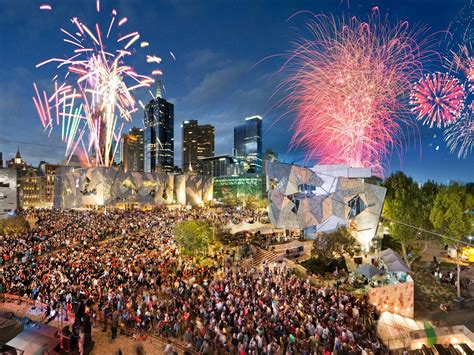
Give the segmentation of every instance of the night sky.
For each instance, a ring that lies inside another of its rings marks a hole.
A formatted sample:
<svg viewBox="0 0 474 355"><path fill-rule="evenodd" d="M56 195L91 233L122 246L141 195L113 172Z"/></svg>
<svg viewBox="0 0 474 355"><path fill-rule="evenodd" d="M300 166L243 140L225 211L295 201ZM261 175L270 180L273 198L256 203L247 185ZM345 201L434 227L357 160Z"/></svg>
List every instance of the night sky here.
<svg viewBox="0 0 474 355"><path fill-rule="evenodd" d="M267 57L287 53L292 47L291 42L304 32L304 14L287 21L292 14L302 10L339 16L349 14L366 19L372 6L378 6L383 16L388 15L391 21L406 20L411 24L420 23L429 27L432 33L444 31L469 0L392 0L388 1L322 0L303 1L295 0L241 1L219 0L101 0L101 13L97 14L94 0L45 0L40 2L31 0L0 0L0 149L5 160L10 159L19 145L24 159L29 163L37 164L41 160L56 162L63 160L64 150L59 130L52 132L49 138L42 131L42 127L32 101L34 81L45 89L51 89L51 79L56 72L55 65L34 68L36 64L51 57L64 57L72 51L72 46L64 42L60 27L72 29L69 19L76 16L91 27L98 21L103 29L108 26L110 13L114 8L129 20L123 27L124 34L133 31L140 32L142 40L150 42L149 48L138 49L129 63L140 73L149 73L154 67L144 61L148 53L164 58L159 67L164 73L162 80L166 90L164 97L175 104L175 164L181 164L181 121L191 119L216 125L216 154L230 154L232 150L234 126L243 122L244 117L257 114L264 115L264 149L269 147L278 152L281 161L312 164L304 160L304 151L289 149L292 115L281 118L282 109L272 109L279 97L271 97L282 77L277 72L285 57L277 56L261 61ZM448 152L440 129L431 129L419 125L421 145L414 146L413 139L403 152L393 152L387 173L401 169L419 181L433 179L443 183L453 180L466 182L474 181L474 153L462 161ZM143 112L140 107L129 127L135 126L142 127ZM144 89L136 94L144 102L151 99ZM47 2L53 7L53 11L40 11L39 5ZM6 141L15 141L42 144L43 146ZM438 33L441 43L445 35ZM437 63L430 63L435 70Z"/></svg>

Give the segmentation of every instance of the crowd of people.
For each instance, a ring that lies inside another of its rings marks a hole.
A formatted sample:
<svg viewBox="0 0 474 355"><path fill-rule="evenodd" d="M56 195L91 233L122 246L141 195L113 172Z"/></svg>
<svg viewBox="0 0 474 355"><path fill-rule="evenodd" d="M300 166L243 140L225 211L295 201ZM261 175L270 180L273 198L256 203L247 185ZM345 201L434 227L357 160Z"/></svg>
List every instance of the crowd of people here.
<svg viewBox="0 0 474 355"><path fill-rule="evenodd" d="M188 347L203 353L211 353L216 349L241 354L306 354L339 352L349 354L378 353L381 346L374 332L375 310L365 301L341 290L313 286L308 281L296 277L288 270L280 265L259 271L232 264L224 253L216 256L214 264L203 266L180 252L173 236L173 227L180 221L191 219L207 219L218 225L254 221L266 218L264 214L251 211L226 208L218 211L203 209L193 210L113 211L109 212L40 210L29 212L29 219L36 220L33 227L18 235L0 235L2 265L0 269L0 280L6 292L30 298L38 304L46 304L44 319L50 322L63 310L75 315L87 313L92 323L107 329L111 324L113 337L117 336L117 327L122 324L126 328L179 339Z"/></svg>

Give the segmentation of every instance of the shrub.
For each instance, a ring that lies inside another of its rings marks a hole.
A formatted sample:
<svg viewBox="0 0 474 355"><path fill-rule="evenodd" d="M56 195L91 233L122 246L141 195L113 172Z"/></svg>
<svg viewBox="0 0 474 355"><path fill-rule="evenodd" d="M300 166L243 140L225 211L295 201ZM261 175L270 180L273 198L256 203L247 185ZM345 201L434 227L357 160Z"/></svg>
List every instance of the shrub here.
<svg viewBox="0 0 474 355"><path fill-rule="evenodd" d="M333 258L314 258L314 257L301 262L302 266L312 273L322 275L326 273L333 273L336 269L336 268L340 271L347 268L344 258L335 259Z"/></svg>

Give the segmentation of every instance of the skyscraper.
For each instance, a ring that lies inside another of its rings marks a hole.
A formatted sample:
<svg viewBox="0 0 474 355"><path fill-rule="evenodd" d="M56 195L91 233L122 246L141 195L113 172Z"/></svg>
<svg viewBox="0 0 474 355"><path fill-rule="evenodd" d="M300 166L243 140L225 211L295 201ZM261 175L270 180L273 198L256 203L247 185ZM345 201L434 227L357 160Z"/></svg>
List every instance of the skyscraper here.
<svg viewBox="0 0 474 355"><path fill-rule="evenodd" d="M252 173L261 174L262 170L262 116L252 116L245 119L245 124L234 127L234 156L245 160L247 164L246 173Z"/></svg>
<svg viewBox="0 0 474 355"><path fill-rule="evenodd" d="M159 170L171 173L174 169L174 105L161 97L161 89L157 89L157 97L149 102L146 106L144 120L145 125L144 144L144 150L145 172L153 172Z"/></svg>
<svg viewBox="0 0 474 355"><path fill-rule="evenodd" d="M135 127L129 130L128 134L123 134L122 139L122 161L125 172L132 171L144 172L144 134L143 130Z"/></svg>
<svg viewBox="0 0 474 355"><path fill-rule="evenodd" d="M121 140L115 141L112 144L112 148L113 156L112 165L117 166L121 166L123 163L123 151L122 153L123 147L123 139L119 139Z"/></svg>
<svg viewBox="0 0 474 355"><path fill-rule="evenodd" d="M184 173L192 171L198 173L202 172L201 160L200 159L214 156L214 142L215 130L213 125L198 125L198 120L192 120L188 121L184 121L182 127L182 165Z"/></svg>

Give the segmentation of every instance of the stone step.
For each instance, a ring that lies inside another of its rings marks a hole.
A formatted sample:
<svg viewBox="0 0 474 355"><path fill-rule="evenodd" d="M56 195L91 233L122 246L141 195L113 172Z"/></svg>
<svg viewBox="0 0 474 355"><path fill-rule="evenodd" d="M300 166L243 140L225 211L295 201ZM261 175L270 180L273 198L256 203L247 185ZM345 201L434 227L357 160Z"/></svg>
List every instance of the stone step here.
<svg viewBox="0 0 474 355"><path fill-rule="evenodd" d="M253 258L253 266L256 268L260 267L263 263L265 261L269 264L276 260L280 255L277 254L271 251L265 250L257 247L255 256Z"/></svg>

